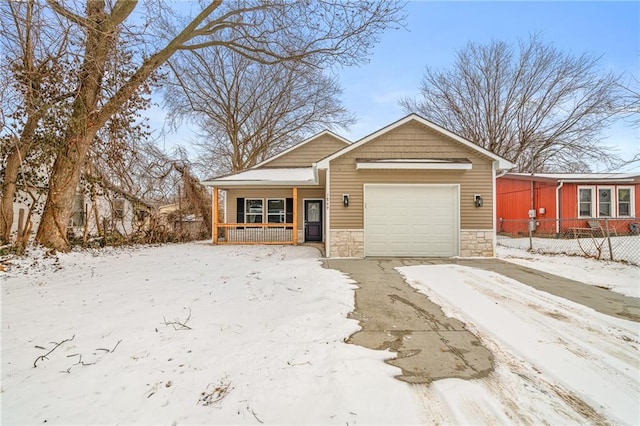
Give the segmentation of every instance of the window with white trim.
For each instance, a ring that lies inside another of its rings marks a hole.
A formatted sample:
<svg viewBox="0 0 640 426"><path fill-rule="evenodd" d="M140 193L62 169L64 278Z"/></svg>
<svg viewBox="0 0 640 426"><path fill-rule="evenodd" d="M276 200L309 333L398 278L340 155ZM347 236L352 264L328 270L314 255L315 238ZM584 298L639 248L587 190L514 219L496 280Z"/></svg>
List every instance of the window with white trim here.
<svg viewBox="0 0 640 426"><path fill-rule="evenodd" d="M279 198L277 199L267 199L267 213L268 223L285 223L285 198Z"/></svg>
<svg viewBox="0 0 640 426"><path fill-rule="evenodd" d="M578 187L578 211L579 217L593 217L594 197L594 187Z"/></svg>
<svg viewBox="0 0 640 426"><path fill-rule="evenodd" d="M259 198L245 198L245 223L263 223L263 199Z"/></svg>
<svg viewBox="0 0 640 426"><path fill-rule="evenodd" d="M634 193L632 187L617 187L617 211L619 217L629 217L633 216L633 197Z"/></svg>
<svg viewBox="0 0 640 426"><path fill-rule="evenodd" d="M598 217L613 217L614 215L612 198L613 194L613 187L604 187L600 186L597 188L598 196Z"/></svg>

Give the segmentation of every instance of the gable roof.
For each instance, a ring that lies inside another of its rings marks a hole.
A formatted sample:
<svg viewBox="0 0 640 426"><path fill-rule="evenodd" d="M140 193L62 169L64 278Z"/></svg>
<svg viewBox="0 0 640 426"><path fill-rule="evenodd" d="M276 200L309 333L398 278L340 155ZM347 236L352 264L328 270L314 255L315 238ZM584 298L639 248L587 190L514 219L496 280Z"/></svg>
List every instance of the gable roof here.
<svg viewBox="0 0 640 426"><path fill-rule="evenodd" d="M423 125L452 139L461 144L498 162L498 169L510 169L516 166L507 160L467 140L427 120L414 113L409 115L381 129L338 151L324 158L317 163L318 168L327 169L330 161L343 155L361 146L378 137L403 125L413 121Z"/></svg>
<svg viewBox="0 0 640 426"><path fill-rule="evenodd" d="M506 173L503 177L524 180L549 181L563 181L569 183L596 183L633 182L640 178L640 173Z"/></svg>
<svg viewBox="0 0 640 426"><path fill-rule="evenodd" d="M268 158L261 162L251 167L250 169L254 169L262 167L266 164L295 150L323 136L328 135L333 137L346 144L346 145L350 145L352 143L350 141L328 130L325 130L321 132L316 134L297 144L292 146L285 150L273 156Z"/></svg>

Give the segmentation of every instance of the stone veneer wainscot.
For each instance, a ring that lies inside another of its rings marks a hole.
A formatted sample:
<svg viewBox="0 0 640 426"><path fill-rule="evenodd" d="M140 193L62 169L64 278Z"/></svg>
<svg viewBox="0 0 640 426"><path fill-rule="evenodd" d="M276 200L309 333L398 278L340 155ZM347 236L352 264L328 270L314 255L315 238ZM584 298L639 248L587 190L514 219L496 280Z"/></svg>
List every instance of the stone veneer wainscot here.
<svg viewBox="0 0 640 426"><path fill-rule="evenodd" d="M494 234L493 230L460 230L460 257L490 257L494 256Z"/></svg>
<svg viewBox="0 0 640 426"><path fill-rule="evenodd" d="M330 257L353 257L360 258L364 257L364 229L332 229L330 232Z"/></svg>

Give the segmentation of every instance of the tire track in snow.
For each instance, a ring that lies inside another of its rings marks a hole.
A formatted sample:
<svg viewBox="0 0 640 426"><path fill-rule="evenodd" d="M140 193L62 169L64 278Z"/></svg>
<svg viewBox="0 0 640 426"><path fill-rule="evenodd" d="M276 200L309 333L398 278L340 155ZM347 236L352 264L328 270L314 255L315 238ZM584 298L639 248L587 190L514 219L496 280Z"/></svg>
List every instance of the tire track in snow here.
<svg viewBox="0 0 640 426"><path fill-rule="evenodd" d="M431 399L440 398L450 402L447 413L459 422L506 423L502 415L493 415L476 407L488 404L517 423L568 423L579 422L637 424L640 418L636 403L640 395L638 348L638 324L605 316L575 303L541 292L498 274L455 265L434 265L403 268L398 268L410 284L429 296L434 302L440 304L447 314L464 321L494 354L498 368L486 378L478 381L483 391L468 392L483 402L479 404L465 403L465 409L450 401L458 393L436 392L450 385L436 382L424 397ZM518 404L511 403L516 397Z"/></svg>

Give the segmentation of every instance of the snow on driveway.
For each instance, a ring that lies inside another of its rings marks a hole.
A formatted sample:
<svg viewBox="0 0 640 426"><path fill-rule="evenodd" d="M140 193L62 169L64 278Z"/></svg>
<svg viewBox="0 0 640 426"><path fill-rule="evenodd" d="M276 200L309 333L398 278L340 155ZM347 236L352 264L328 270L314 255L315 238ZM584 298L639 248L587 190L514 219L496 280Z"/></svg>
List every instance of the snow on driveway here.
<svg viewBox="0 0 640 426"><path fill-rule="evenodd" d="M560 276L607 289L627 296L640 298L640 266L633 265L617 262L559 254L549 254L531 253L525 249L497 246L496 256L507 261Z"/></svg>
<svg viewBox="0 0 640 426"><path fill-rule="evenodd" d="M439 416L453 423L582 423L587 422L640 425L640 324L607 316L570 301L539 291L496 273L455 265L425 265L398 268L410 284L442 307L445 313L466 323L495 355L496 370L487 377L476 381L446 380L435 382L422 393Z"/></svg>
<svg viewBox="0 0 640 426"><path fill-rule="evenodd" d="M422 423L417 396L410 386L393 378L400 370L383 362L391 352L374 351L342 342L358 328L356 321L345 318L353 308L353 285L342 273L322 268L315 249L304 247L231 247L196 243L156 247L59 255L60 261L25 259L0 278L2 316L2 424L226 424L230 423L411 424ZM56 343L72 338L43 359Z"/></svg>

